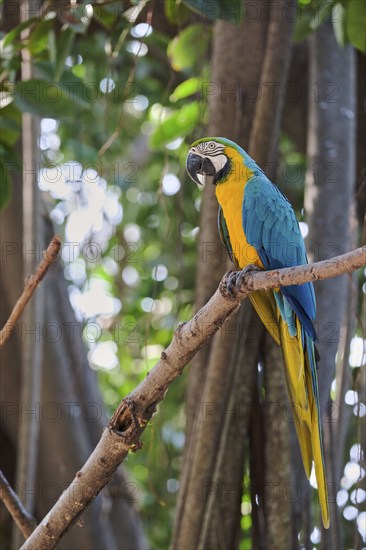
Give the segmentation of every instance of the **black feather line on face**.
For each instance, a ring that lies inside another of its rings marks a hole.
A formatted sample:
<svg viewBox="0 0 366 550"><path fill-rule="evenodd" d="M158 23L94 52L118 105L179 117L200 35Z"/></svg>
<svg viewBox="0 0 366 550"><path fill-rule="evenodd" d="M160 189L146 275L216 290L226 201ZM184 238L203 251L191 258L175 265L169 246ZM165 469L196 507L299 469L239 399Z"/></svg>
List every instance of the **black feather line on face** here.
<svg viewBox="0 0 366 550"><path fill-rule="evenodd" d="M201 172L209 176L215 176L216 174L215 166L214 165L210 159L209 156L204 156L206 157L202 157Z"/></svg>
<svg viewBox="0 0 366 550"><path fill-rule="evenodd" d="M213 157L223 155L223 150L218 150L215 152L214 150L213 152L211 151L205 152L205 156Z"/></svg>
<svg viewBox="0 0 366 550"><path fill-rule="evenodd" d="M215 176L213 182L215 185L221 183L226 180L227 175L228 175L231 170L232 165L232 161L228 158L224 166Z"/></svg>

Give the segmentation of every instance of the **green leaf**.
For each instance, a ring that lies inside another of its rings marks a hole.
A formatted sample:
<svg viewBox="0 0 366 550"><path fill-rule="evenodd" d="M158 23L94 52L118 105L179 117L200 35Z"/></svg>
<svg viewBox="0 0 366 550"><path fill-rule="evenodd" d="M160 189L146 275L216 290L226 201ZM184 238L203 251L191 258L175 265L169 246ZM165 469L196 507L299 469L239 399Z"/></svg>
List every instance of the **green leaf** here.
<svg viewBox="0 0 366 550"><path fill-rule="evenodd" d="M365 53L366 51L366 2L361 0L348 0L346 11L346 25L348 38L354 47Z"/></svg>
<svg viewBox="0 0 366 550"><path fill-rule="evenodd" d="M307 36L316 30L321 24L331 13L335 3L334 1L324 0L314 0L307 5L303 6L296 21L294 33L294 39L298 41L304 40Z"/></svg>
<svg viewBox="0 0 366 550"><path fill-rule="evenodd" d="M59 39L57 47L56 62L56 68L54 77L56 82L58 82L62 73L65 68L65 59L69 56L75 37L75 32L70 28L68 28L62 32Z"/></svg>
<svg viewBox="0 0 366 550"><path fill-rule="evenodd" d="M0 159L0 208L4 208L8 203L10 198L11 192L11 182L8 170L4 163Z"/></svg>
<svg viewBox="0 0 366 550"><path fill-rule="evenodd" d="M208 18L213 20L220 19L232 23L240 23L243 17L242 2L227 0L182 0L184 4L191 8L195 12L201 15L204 19Z"/></svg>
<svg viewBox="0 0 366 550"><path fill-rule="evenodd" d="M344 46L347 42L347 35L346 22L347 22L346 15L346 10L342 4L338 3L333 9L332 16L332 21L335 35L337 41L340 46Z"/></svg>
<svg viewBox="0 0 366 550"><path fill-rule="evenodd" d="M93 4L93 18L101 25L107 30L111 30L118 19L118 5L111 5L110 6L106 5L105 7L101 4Z"/></svg>
<svg viewBox="0 0 366 550"><path fill-rule="evenodd" d="M20 132L20 128L15 126L12 121L5 118L1 117L0 122L1 127L0 138L0 142L6 145L11 146L15 144L19 136Z"/></svg>
<svg viewBox="0 0 366 550"><path fill-rule="evenodd" d="M25 21L13 29L3 37L3 46L4 48L9 45L12 44L15 39L22 31L23 30L30 26L34 23L39 21L39 17L33 17Z"/></svg>
<svg viewBox="0 0 366 550"><path fill-rule="evenodd" d="M16 148L11 147L4 143L0 143L0 162L3 162L6 168L8 168L8 174L15 170L20 170L21 164L20 158Z"/></svg>
<svg viewBox="0 0 366 550"><path fill-rule="evenodd" d="M5 146L10 148L14 146L19 137L20 133L21 125L21 114L13 102L0 110L0 129L1 127L0 136L0 142Z"/></svg>
<svg viewBox="0 0 366 550"><path fill-rule="evenodd" d="M199 92L202 88L202 84L203 80L197 77L192 77L178 85L171 95L169 99L173 102L186 98Z"/></svg>
<svg viewBox="0 0 366 550"><path fill-rule="evenodd" d="M165 0L164 7L165 11L165 15L167 19L170 23L174 24L177 22L176 13L176 9L177 3L176 5L176 0Z"/></svg>
<svg viewBox="0 0 366 550"><path fill-rule="evenodd" d="M33 79L17 83L15 95L15 102L19 109L35 116L64 119L76 116L76 111L75 107L78 102L75 101L75 94L67 93L57 84L53 82L49 82L38 79Z"/></svg>
<svg viewBox="0 0 366 550"><path fill-rule="evenodd" d="M80 79L82 79L85 77L86 71L86 66L83 64L77 64L79 65L74 65L71 70L72 74L76 77Z"/></svg>
<svg viewBox="0 0 366 550"><path fill-rule="evenodd" d="M74 103L84 108L89 107L91 102L95 103L96 100L100 97L99 92L99 88L96 83L90 83L87 88L77 75L68 67L66 67L62 74L61 78L58 85L65 94ZM37 73L41 75L47 81L52 82L53 76L53 65L48 62L40 62L36 64L37 69Z"/></svg>
<svg viewBox="0 0 366 550"><path fill-rule="evenodd" d="M153 149L158 149L177 138L187 136L196 127L200 119L200 106L198 102L193 102L167 116L167 117L155 130L150 137L150 144Z"/></svg>
<svg viewBox="0 0 366 550"><path fill-rule="evenodd" d="M57 53L57 47L56 34L54 29L51 29L48 36L48 56L49 60L54 66L56 65Z"/></svg>
<svg viewBox="0 0 366 550"><path fill-rule="evenodd" d="M180 71L193 67L198 58L202 57L206 51L208 44L208 35L205 31L204 26L200 24L195 24L185 28L182 32L170 42L167 49L167 53L174 71Z"/></svg>
<svg viewBox="0 0 366 550"><path fill-rule="evenodd" d="M41 20L39 24L35 28L31 34L28 41L28 49L32 55L36 55L42 52L47 49L48 45L48 35L53 26L53 20Z"/></svg>
<svg viewBox="0 0 366 550"><path fill-rule="evenodd" d="M187 9L182 2L178 2L175 0L165 0L165 13L166 17L170 23L175 24L181 24L185 23L188 19L190 10Z"/></svg>

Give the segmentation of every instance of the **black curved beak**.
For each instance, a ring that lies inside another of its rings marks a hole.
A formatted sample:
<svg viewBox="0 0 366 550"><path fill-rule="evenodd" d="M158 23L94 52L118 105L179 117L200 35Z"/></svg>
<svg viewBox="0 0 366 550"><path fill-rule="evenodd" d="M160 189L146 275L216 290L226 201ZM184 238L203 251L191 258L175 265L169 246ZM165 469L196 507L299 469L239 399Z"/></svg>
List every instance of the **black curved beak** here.
<svg viewBox="0 0 366 550"><path fill-rule="evenodd" d="M199 185L202 186L206 183L207 177L211 177L213 179L216 173L215 167L209 158L201 156L191 152L190 151L187 157L186 165L187 171L192 180Z"/></svg>

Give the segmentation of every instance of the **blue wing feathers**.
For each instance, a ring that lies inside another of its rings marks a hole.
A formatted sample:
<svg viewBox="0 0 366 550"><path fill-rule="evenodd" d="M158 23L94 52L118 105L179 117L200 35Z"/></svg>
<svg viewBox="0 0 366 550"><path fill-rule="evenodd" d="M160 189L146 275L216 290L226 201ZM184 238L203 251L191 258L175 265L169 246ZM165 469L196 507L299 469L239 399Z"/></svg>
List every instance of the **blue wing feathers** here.
<svg viewBox="0 0 366 550"><path fill-rule="evenodd" d="M279 189L267 179L263 173L258 173L248 181L245 190L243 205L243 227L248 243L256 248L263 264L267 270L306 264L307 260L304 242L300 230L299 225L291 205ZM312 283L307 283L303 285L294 285L282 288L281 292L299 318L305 330L312 340L316 340L316 333L312 321L315 317L316 312L315 297Z"/></svg>
<svg viewBox="0 0 366 550"><path fill-rule="evenodd" d="M248 224L252 228L252 232L256 235L256 243L253 245L258 249L260 249L262 241L263 223L261 219L257 214L255 210L251 210L248 216Z"/></svg>
<svg viewBox="0 0 366 550"><path fill-rule="evenodd" d="M267 215L269 212L271 208L269 204L265 202L261 201L256 201L255 208L255 212L259 219L264 220L262 219L266 219Z"/></svg>
<svg viewBox="0 0 366 550"><path fill-rule="evenodd" d="M299 293L296 291L304 285L296 286L292 285L291 287L283 287L281 290L283 294L292 308L296 313L301 322L302 325L313 341L317 341L317 337L315 329L312 321L315 317L310 318L306 310L303 306L305 300L300 301L295 298L294 295Z"/></svg>

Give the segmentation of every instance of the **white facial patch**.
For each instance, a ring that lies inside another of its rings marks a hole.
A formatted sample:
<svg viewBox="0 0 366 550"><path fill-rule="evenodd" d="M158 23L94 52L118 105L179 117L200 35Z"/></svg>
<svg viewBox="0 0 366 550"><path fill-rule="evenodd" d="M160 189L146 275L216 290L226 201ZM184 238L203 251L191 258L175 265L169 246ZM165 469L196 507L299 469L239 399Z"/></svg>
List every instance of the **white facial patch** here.
<svg viewBox="0 0 366 550"><path fill-rule="evenodd" d="M222 154L221 154L217 156L210 156L210 159L215 168L216 172L216 174L224 167L227 161L227 159L226 155Z"/></svg>
<svg viewBox="0 0 366 550"><path fill-rule="evenodd" d="M206 174L202 174L198 173L196 175L198 180L199 180L200 183L204 186L206 183Z"/></svg>

